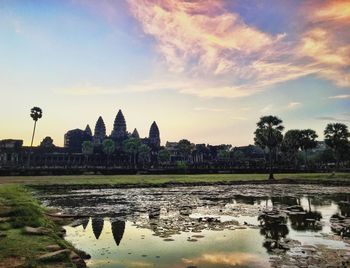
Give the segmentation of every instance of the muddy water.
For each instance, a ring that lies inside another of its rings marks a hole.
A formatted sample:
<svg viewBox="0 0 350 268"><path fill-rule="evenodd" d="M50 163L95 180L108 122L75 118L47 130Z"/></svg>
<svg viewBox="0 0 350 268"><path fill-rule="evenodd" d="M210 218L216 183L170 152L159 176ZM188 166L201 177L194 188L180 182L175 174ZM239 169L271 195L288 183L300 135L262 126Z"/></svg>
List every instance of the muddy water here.
<svg viewBox="0 0 350 268"><path fill-rule="evenodd" d="M89 253L93 257L88 262L89 267L278 267L285 265L324 267L331 265L338 267L347 267L350 256L349 240L334 229L334 216L347 220L350 215L350 187L327 187L307 185L243 185L241 186L207 186L163 188L113 189L67 189L62 190L48 189L39 192L39 198L46 206L59 208L65 213L84 217L65 227L67 231L66 239L79 248ZM283 222L269 224L260 220L266 211L273 212L283 218Z"/></svg>

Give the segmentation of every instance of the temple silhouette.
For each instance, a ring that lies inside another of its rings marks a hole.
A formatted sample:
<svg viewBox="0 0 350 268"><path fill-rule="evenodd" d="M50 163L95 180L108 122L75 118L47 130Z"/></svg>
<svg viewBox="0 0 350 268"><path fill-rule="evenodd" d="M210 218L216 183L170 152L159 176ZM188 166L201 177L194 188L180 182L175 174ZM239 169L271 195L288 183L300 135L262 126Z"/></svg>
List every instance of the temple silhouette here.
<svg viewBox="0 0 350 268"><path fill-rule="evenodd" d="M23 140L8 139L4 140L0 140L0 167L4 168L26 168L30 167L51 168L70 168L93 167L106 168L107 165L115 167L130 168L130 152L126 152L123 147L123 143L129 139L137 140L137 146L144 145L149 156L147 162L151 164L157 162L157 155L160 148L160 131L155 121L151 124L148 137L141 138L136 127L132 133L128 132L125 117L120 109L116 115L111 133L107 135L106 126L102 116L98 116L93 133L89 124L83 129L78 128L67 131L64 136L64 147L55 146L52 137L46 137L41 141L40 145L35 147L23 146ZM112 141L114 146L109 156L105 153L103 143L107 139ZM84 151L83 146L84 142L90 142L92 149L88 156Z"/></svg>
<svg viewBox="0 0 350 268"><path fill-rule="evenodd" d="M64 147L70 152L74 152L78 153L82 151L82 145L84 141L90 141L94 143L94 147L99 147L106 138L113 140L119 149L122 145L123 141L129 138L133 138L140 139L139 133L135 127L132 133L127 132L127 127L125 118L121 110L119 110L115 118L112 131L110 135L107 135L106 131L106 127L103 119L101 116L97 119L94 130L93 134L90 127L88 124L84 130L80 129L76 129L70 130L64 135ZM160 134L159 129L155 121L154 121L150 127L149 136L141 139L142 143L146 144L154 151L159 150L160 146Z"/></svg>

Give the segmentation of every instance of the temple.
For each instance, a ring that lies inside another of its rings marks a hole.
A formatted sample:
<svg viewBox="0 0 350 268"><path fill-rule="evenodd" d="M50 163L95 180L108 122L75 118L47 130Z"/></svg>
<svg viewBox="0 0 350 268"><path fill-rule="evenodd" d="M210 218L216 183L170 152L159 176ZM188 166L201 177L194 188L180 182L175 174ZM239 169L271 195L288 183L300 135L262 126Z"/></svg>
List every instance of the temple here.
<svg viewBox="0 0 350 268"><path fill-rule="evenodd" d="M123 140L123 139L127 138L128 134L127 131L126 122L123 114L121 110L119 110L114 121L113 130L111 134L111 138L117 141Z"/></svg>
<svg viewBox="0 0 350 268"><path fill-rule="evenodd" d="M100 145L106 137L106 129L105 124L102 117L100 115L96 123L94 131L93 141L95 145Z"/></svg>

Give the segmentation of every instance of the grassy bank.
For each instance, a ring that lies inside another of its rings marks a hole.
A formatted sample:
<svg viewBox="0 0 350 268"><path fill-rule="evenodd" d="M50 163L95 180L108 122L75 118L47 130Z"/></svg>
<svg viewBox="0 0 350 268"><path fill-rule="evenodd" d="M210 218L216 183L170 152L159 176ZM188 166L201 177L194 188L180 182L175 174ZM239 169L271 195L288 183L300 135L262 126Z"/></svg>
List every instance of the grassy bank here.
<svg viewBox="0 0 350 268"><path fill-rule="evenodd" d="M268 175L264 174L206 174L204 175L90 175L68 176L50 176L34 177L30 176L14 177L0 177L0 184L24 184L29 185L48 184L68 184L72 185L87 184L96 185L100 184L109 185L136 184L134 185L156 185L170 183L213 183L224 182L228 183L261 181L266 180ZM277 181L287 179L299 181L302 183L309 181L340 182L350 183L350 173L338 173L334 174L326 173L295 173L291 174L274 174Z"/></svg>
<svg viewBox="0 0 350 268"><path fill-rule="evenodd" d="M68 257L68 255L63 256L57 263L45 263L37 260L37 257L49 252L48 245L57 245L64 249L72 249L72 246L68 244L65 240L58 235L61 230L59 226L52 221L45 215L45 211L24 186L18 185L0 185L0 192L0 267L75 267ZM24 226L39 227L43 227L48 233L44 235L29 235L24 232Z"/></svg>

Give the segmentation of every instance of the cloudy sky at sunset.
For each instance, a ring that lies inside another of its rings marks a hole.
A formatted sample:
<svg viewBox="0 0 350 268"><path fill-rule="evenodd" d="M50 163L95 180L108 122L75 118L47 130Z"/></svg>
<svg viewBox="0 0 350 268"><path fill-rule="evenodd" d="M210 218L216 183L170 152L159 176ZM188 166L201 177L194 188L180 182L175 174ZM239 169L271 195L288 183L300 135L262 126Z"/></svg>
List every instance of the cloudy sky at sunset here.
<svg viewBox="0 0 350 268"><path fill-rule="evenodd" d="M325 125L330 122L350 123L350 1L284 0L181 1L175 0L84 0L30 1L0 0L0 60L1 124L0 139L9 138L23 139L27 145L30 141L33 122L29 116L29 109L34 106L42 107L44 115L38 124L36 145L46 136L52 136L56 145L63 145L63 134L69 129L84 128L89 123L92 130L99 115L103 116L109 134L118 109L123 110L129 132L137 128L141 136L147 136L151 123L155 120L160 128L162 143L186 138L196 143L245 145L253 142L253 132L260 116L270 114L282 117L286 129L299 128L311 128L316 130L321 138Z"/></svg>

